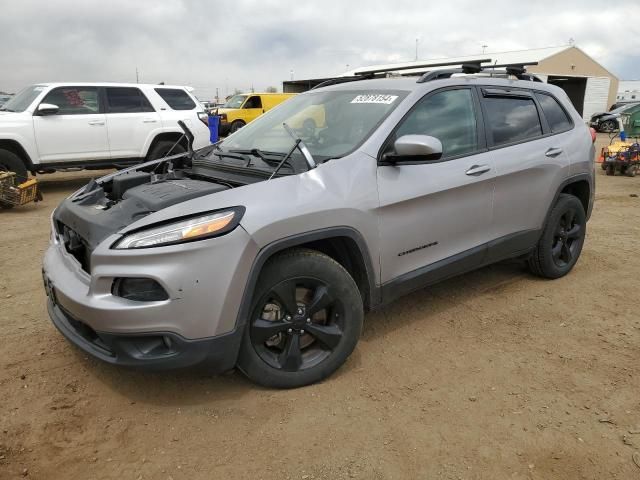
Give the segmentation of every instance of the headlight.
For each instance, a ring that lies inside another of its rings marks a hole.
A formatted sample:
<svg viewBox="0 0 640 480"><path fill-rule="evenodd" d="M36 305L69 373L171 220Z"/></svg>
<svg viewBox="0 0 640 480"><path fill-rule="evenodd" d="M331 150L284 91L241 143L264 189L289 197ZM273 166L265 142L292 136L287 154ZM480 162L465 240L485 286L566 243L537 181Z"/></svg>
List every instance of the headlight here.
<svg viewBox="0 0 640 480"><path fill-rule="evenodd" d="M146 229L126 235L113 246L117 249L129 249L155 247L187 242L218 236L229 232L237 226L244 212L244 208L240 207L233 209L199 216Z"/></svg>

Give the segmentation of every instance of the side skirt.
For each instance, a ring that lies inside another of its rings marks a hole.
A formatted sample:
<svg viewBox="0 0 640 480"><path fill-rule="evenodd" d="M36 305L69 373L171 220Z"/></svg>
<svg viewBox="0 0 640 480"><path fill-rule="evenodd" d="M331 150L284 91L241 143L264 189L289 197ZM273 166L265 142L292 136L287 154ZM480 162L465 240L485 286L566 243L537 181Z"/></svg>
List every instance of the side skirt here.
<svg viewBox="0 0 640 480"><path fill-rule="evenodd" d="M409 272L389 281L381 286L382 305L389 303L398 298L412 292L447 279L503 260L527 254L534 248L539 239L542 232L541 230L528 230L509 235L492 241L421 268Z"/></svg>

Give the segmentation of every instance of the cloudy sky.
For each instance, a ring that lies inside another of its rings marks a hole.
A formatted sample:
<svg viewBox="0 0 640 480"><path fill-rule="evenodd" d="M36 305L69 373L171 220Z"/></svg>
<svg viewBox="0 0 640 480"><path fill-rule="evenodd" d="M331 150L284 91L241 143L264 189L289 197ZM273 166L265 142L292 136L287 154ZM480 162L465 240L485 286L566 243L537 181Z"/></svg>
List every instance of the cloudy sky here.
<svg viewBox="0 0 640 480"><path fill-rule="evenodd" d="M218 87L220 96L253 87L258 91L270 86L281 88L282 80L330 76L359 66L413 60L418 38L418 57L424 59L481 53L483 44L488 52L566 45L570 39L621 79L640 79L640 9L637 0L620 0L614 3L597 0L541 0L526 2L503 0L480 2L476 0L449 0L442 2L407 0L326 0L320 1L218 0L60 0L50 1L16 0L2 2L0 17L0 47L2 54L0 73L0 90L13 92L30 83L50 81L105 81L134 82L138 68L140 82L186 84L194 86L199 99L211 99Z"/></svg>

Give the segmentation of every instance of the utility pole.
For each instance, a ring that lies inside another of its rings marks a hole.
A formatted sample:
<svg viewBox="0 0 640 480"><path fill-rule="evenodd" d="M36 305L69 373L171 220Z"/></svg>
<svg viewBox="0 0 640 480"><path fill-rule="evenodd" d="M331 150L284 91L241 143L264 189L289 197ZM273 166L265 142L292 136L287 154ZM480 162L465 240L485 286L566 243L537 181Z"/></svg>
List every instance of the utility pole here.
<svg viewBox="0 0 640 480"><path fill-rule="evenodd" d="M419 38L416 38L415 41L415 59L417 62L418 58L418 54Z"/></svg>
<svg viewBox="0 0 640 480"><path fill-rule="evenodd" d="M216 104L219 103L220 103L219 100L219 90L217 86L216 89L216 94L215 98Z"/></svg>
<svg viewBox="0 0 640 480"><path fill-rule="evenodd" d="M293 81L294 79L294 71L292 68L290 71L290 80Z"/></svg>
<svg viewBox="0 0 640 480"><path fill-rule="evenodd" d="M486 48L488 48L488 45L483 45L485 44L481 45L482 49L482 52L484 55Z"/></svg>
<svg viewBox="0 0 640 480"><path fill-rule="evenodd" d="M139 83L139 75L137 65L136 68L136 83Z"/></svg>

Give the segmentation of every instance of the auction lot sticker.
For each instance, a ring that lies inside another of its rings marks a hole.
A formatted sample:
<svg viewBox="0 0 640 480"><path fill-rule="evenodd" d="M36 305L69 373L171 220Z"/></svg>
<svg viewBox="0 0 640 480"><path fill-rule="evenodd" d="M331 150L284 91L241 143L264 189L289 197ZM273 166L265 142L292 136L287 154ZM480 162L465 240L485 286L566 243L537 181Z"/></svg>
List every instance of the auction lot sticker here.
<svg viewBox="0 0 640 480"><path fill-rule="evenodd" d="M369 104L391 104L399 97L396 95L370 94L363 94L355 97L350 103L360 104L364 103Z"/></svg>

